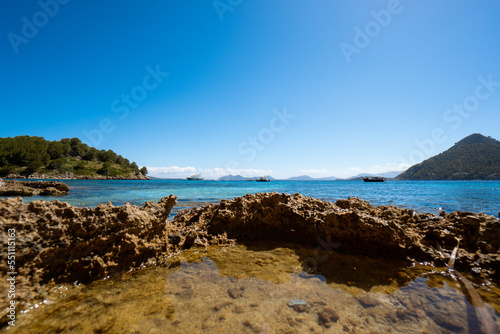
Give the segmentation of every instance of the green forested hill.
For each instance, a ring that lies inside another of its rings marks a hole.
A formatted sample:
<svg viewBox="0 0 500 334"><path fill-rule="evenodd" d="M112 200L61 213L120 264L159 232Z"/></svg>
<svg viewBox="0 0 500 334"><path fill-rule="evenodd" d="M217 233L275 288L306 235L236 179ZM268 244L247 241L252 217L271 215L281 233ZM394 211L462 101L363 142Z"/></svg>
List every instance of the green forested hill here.
<svg viewBox="0 0 500 334"><path fill-rule="evenodd" d="M451 148L437 155L411 167L397 177L398 179L417 180L477 180L500 179L500 141L478 134L473 134L458 142Z"/></svg>
<svg viewBox="0 0 500 334"><path fill-rule="evenodd" d="M0 176L4 177L10 174L16 174L26 176L36 173L51 176L66 175L98 177L117 177L132 178L141 177L147 174L147 168L139 169L136 163L128 160L110 150L98 150L83 143L77 138L66 138L59 141L47 141L43 137L19 136L12 138L0 138Z"/></svg>

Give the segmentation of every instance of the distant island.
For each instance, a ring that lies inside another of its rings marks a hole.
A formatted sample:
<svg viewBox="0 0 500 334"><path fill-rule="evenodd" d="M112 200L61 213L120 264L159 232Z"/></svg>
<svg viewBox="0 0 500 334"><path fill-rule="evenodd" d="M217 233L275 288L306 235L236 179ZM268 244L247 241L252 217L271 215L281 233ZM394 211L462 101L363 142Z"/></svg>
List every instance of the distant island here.
<svg viewBox="0 0 500 334"><path fill-rule="evenodd" d="M217 179L217 181L239 181L254 180L259 178L262 176L246 177L239 175L227 175ZM276 179L268 175L264 176L265 177L266 177L270 180L276 180Z"/></svg>
<svg viewBox="0 0 500 334"><path fill-rule="evenodd" d="M43 137L27 136L18 136L11 138L0 138L0 177L11 178L65 179L150 179L145 176L148 172L146 167L139 168L137 164L117 154L111 150L98 150L83 143L77 138L66 138L59 141L47 141Z"/></svg>
<svg viewBox="0 0 500 334"><path fill-rule="evenodd" d="M398 176L397 179L406 180L500 180L500 141L477 133L469 136L461 140L449 149L420 163L413 166Z"/></svg>
<svg viewBox="0 0 500 334"><path fill-rule="evenodd" d="M276 179L268 175L264 176L271 180L290 181L340 181L357 180L361 180L365 177L376 176L381 176L387 178L393 178L402 172L400 171L392 171L376 174L363 173L352 177L343 179L334 176L326 177L315 178L308 175L302 175L298 176L290 177L286 179ZM260 177L245 177L241 175L227 175L217 179L217 181L239 181L254 180Z"/></svg>

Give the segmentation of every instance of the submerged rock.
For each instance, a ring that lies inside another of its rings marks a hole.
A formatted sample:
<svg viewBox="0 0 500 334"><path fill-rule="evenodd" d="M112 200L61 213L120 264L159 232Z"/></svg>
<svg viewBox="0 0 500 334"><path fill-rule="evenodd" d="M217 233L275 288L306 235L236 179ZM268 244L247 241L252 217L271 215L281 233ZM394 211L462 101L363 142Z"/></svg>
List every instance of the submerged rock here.
<svg viewBox="0 0 500 334"><path fill-rule="evenodd" d="M290 299L287 304L289 307L293 307L299 305L307 306L307 302L301 299Z"/></svg>
<svg viewBox="0 0 500 334"><path fill-rule="evenodd" d="M292 299L287 302L288 307L292 308L297 312L301 313L306 311L307 309L307 302L301 299Z"/></svg>
<svg viewBox="0 0 500 334"><path fill-rule="evenodd" d="M334 323L338 321L339 317L338 313L336 311L329 307L325 307L323 310L318 313L318 317L319 323L326 327L331 327L332 323Z"/></svg>
<svg viewBox="0 0 500 334"><path fill-rule="evenodd" d="M378 299L371 294L365 293L357 296L356 298L359 302L364 308L374 307L380 305L381 303Z"/></svg>
<svg viewBox="0 0 500 334"><path fill-rule="evenodd" d="M243 296L243 293L244 289L240 287L234 287L229 289L228 290L228 294L232 299L236 299Z"/></svg>

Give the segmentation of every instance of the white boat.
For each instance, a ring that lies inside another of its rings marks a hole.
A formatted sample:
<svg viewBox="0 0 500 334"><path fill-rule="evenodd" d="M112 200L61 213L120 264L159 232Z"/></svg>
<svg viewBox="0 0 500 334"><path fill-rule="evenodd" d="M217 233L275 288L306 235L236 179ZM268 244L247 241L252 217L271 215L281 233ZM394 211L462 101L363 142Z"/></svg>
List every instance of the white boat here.
<svg viewBox="0 0 500 334"><path fill-rule="evenodd" d="M254 180L257 182L271 182L269 181L271 180L266 177L261 177L257 179Z"/></svg>
<svg viewBox="0 0 500 334"><path fill-rule="evenodd" d="M204 180L204 178L200 175L202 174L195 174L197 175L193 175L189 177L187 177L187 180L193 181L197 181Z"/></svg>

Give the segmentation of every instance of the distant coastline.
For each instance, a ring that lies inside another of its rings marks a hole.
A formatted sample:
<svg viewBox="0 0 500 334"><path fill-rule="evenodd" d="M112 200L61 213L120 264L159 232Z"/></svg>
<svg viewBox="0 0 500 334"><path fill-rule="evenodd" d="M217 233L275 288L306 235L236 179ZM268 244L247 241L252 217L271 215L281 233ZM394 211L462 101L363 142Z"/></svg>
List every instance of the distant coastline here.
<svg viewBox="0 0 500 334"><path fill-rule="evenodd" d="M53 174L44 174L34 173L27 176L16 174L10 174L2 178L5 179L25 179L48 180L151 180L151 178L141 174L136 174L124 176L115 176L93 175L79 175L71 173Z"/></svg>
<svg viewBox="0 0 500 334"><path fill-rule="evenodd" d="M78 179L101 180L150 180L146 176L148 172L145 166L141 168L135 163L110 150L99 150L83 143L77 138L65 138L58 141L47 141L43 137L23 136L18 136L13 138L0 138L0 176L9 179Z"/></svg>

